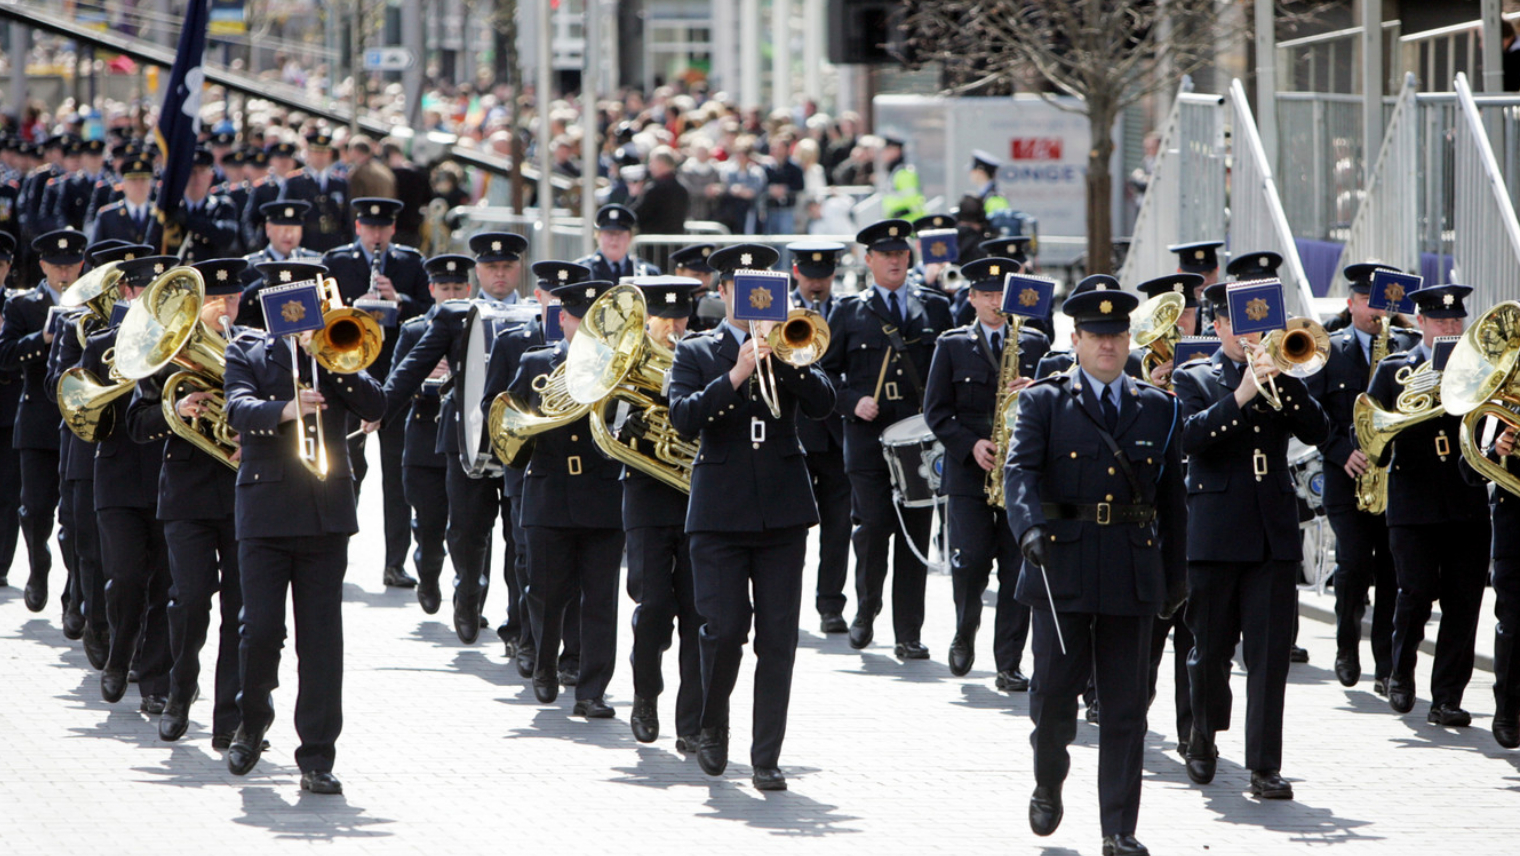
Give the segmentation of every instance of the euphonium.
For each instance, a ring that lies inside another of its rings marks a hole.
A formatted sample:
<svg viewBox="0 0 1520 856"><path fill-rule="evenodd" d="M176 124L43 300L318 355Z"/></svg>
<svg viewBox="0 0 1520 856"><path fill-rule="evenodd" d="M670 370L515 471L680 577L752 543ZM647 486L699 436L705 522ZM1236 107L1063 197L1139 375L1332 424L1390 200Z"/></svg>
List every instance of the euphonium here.
<svg viewBox="0 0 1520 856"><path fill-rule="evenodd" d="M1371 480L1382 482L1381 491L1382 506L1378 505L1378 487L1375 483L1370 486L1371 492L1364 494L1364 479L1357 479L1357 503L1360 510L1378 514L1386 508L1386 465L1380 464L1388 448L1400 431L1445 414L1440 398L1440 373L1433 371L1430 363L1425 363L1417 369L1401 368L1395 379L1404 386L1393 410L1384 409L1366 393L1358 394L1353 407L1353 423L1359 447L1369 461L1369 468L1363 476L1378 472Z"/></svg>
<svg viewBox="0 0 1520 856"><path fill-rule="evenodd" d="M1355 493L1357 510L1379 515L1386 509L1387 495L1387 469L1369 461L1367 469L1355 479ZM1391 319L1385 313L1380 319L1380 330L1372 339L1368 378L1369 386L1379 364L1388 354L1391 334Z"/></svg>
<svg viewBox="0 0 1520 856"><path fill-rule="evenodd" d="M488 413L487 428L492 448L503 464L516 468L525 467L531 454L533 439L537 434L573 423L590 412L592 405L578 405L565 411L551 414L536 412L526 403L519 400L509 392L502 392L493 401ZM552 384L552 375L542 375L534 380L535 389L539 391ZM553 372L563 377L563 368L567 364L563 363Z"/></svg>
<svg viewBox="0 0 1520 856"><path fill-rule="evenodd" d="M1492 416L1505 426L1520 428L1520 379L1516 378L1516 365L1520 358L1520 302L1506 301L1489 309L1465 332L1451 353L1442 377L1440 393L1448 413L1461 416L1460 451L1475 471L1511 493L1520 494L1520 475L1509 472L1502 464L1489 460L1478 446L1476 429L1481 418Z"/></svg>
<svg viewBox="0 0 1520 856"><path fill-rule="evenodd" d="M108 384L103 383L88 370L80 367L73 367L63 371L58 381L56 400L65 425L80 439L89 443L97 443L107 438L114 428L114 410L110 405L117 399L131 392L137 383L131 379Z"/></svg>
<svg viewBox="0 0 1520 856"><path fill-rule="evenodd" d="M1142 378L1149 382L1155 368L1172 360L1176 345L1181 338L1178 322L1185 308L1185 298L1179 293L1167 292L1148 299L1131 314L1130 334L1133 345L1149 349L1142 359Z"/></svg>
<svg viewBox="0 0 1520 856"><path fill-rule="evenodd" d="M1021 349L1019 340L1025 317L1009 315L1005 329L1005 341L997 379L998 391L992 416L991 439L995 447L993 468L987 472L985 488L988 504L1001 508L1005 507L1005 501L1002 462L1006 459L1017 419L1018 392L1008 390L1012 381L1019 379Z"/></svg>

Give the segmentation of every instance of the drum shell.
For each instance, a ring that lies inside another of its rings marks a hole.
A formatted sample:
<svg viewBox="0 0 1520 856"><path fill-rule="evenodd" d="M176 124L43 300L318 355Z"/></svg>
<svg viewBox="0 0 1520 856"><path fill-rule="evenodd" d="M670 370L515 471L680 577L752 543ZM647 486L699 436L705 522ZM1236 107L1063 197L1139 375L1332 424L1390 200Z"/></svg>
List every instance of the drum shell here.
<svg viewBox="0 0 1520 856"><path fill-rule="evenodd" d="M888 465L889 475L900 505L905 508L931 507L937 504L943 476L944 446L929 429L923 415L916 415L889 425L881 434L882 453Z"/></svg>

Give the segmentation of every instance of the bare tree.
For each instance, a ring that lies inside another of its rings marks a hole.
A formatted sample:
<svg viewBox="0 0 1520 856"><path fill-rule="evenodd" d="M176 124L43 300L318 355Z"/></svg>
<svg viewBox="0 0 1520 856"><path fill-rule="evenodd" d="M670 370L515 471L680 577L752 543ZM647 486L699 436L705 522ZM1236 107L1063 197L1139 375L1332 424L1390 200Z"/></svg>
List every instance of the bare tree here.
<svg viewBox="0 0 1520 856"><path fill-rule="evenodd" d="M1117 116L1127 107L1159 88L1176 86L1179 79L1211 61L1221 41L1240 33L1241 24L1222 21L1220 0L918 0L903 22L918 61L943 60L957 91L1034 87L1040 93L1076 96L1080 104L1052 101L1063 108L1083 113L1089 118L1092 143L1088 156L1086 212L1089 271L1107 272L1112 266L1112 176L1108 165L1115 146L1111 133ZM1304 3L1296 3L1291 16L1302 17Z"/></svg>

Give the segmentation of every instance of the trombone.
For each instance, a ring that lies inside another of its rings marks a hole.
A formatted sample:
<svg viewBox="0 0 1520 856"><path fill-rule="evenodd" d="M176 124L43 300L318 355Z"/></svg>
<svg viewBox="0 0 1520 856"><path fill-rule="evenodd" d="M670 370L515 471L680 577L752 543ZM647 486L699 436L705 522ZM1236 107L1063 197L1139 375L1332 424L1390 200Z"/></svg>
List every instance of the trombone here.
<svg viewBox="0 0 1520 856"><path fill-rule="evenodd" d="M1272 331L1255 347L1241 337L1241 343L1248 351L1255 350L1268 354L1279 372L1300 379L1311 376L1324 368L1329 356L1329 338L1322 325L1306 317L1296 317L1288 320L1283 329ZM1252 372L1262 396L1274 410L1283 410L1282 401L1272 377L1266 377L1264 386L1253 362L1247 360L1248 370Z"/></svg>
<svg viewBox="0 0 1520 856"><path fill-rule="evenodd" d="M791 366L803 368L819 360L827 350L830 339L830 329L820 313L807 309L793 308L785 321L772 323L765 336L760 336L757 321L750 321L750 337L755 340L764 339L775 357ZM757 363L755 373L762 397L775 419L781 417L779 390L773 366L769 356Z"/></svg>
<svg viewBox="0 0 1520 856"><path fill-rule="evenodd" d="M315 389L319 366L337 374L353 374L364 369L378 357L383 343L383 332L374 318L367 313L343 305L336 279L318 275L317 286L321 297L324 327L314 332L305 347L310 360L312 385L302 384L299 375L299 355L296 337L286 337L291 351L293 388L297 402L296 428L298 457L303 465L320 480L325 480L330 472L324 425L320 412L316 413L314 445L308 437L304 417L300 411L299 399L302 389Z"/></svg>

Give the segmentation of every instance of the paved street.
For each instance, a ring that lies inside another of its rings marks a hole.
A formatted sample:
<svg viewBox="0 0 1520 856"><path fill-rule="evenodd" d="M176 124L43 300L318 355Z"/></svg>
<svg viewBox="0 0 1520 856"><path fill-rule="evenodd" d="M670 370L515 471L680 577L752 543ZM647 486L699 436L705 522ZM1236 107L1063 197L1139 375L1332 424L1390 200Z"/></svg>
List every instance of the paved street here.
<svg viewBox="0 0 1520 856"><path fill-rule="evenodd" d="M571 696L540 706L488 632L476 646L461 646L448 623L448 610L425 617L410 591L387 591L380 585L378 482L360 507L376 528L353 541L346 593L345 727L335 768L347 791L341 798L302 795L292 757L296 659L288 643L270 749L253 775L235 779L209 745L209 698L196 704L188 737L175 745L158 741L155 722L137 712L137 691L115 706L104 704L81 648L61 636L56 595L43 614L27 613L21 601L24 561L19 555L0 597L0 853L14 855L106 848L112 853L441 852L749 853L777 844L791 853L1099 853L1095 780L1097 726L1080 725L1061 829L1045 840L1029 833L1025 807L1032 784L1027 697L992 691L990 610L983 627L978 667L964 680L951 677L945 664L952 617L948 577L929 580L931 662L898 663L891 655L890 622L881 621L877 643L863 653L816 632L805 602L789 733L782 759L792 790L761 795L748 780L748 670L735 697L732 763L724 779L709 779L673 749L673 686L660 704L665 733L651 746L633 742L627 720L632 691L625 658L611 687L616 721L570 719ZM1349 692L1334 681L1330 599L1306 593L1301 638L1312 663L1292 667L1284 773L1296 784L1296 802L1260 804L1247 796L1248 771L1242 770L1244 699L1237 698L1236 729L1220 736L1221 760L1217 781L1205 789L1190 784L1175 753L1169 664L1152 715L1139 837L1157 853L1508 853L1520 813L1520 752L1501 751L1489 733L1492 674L1480 670L1466 699L1475 727L1448 731L1425 725L1426 695L1409 716L1395 716L1366 680ZM1479 653L1492 652L1492 608L1486 605ZM499 618L503 587L497 586L486 614ZM626 599L620 649L629 648ZM1428 682L1428 656L1419 675L1422 692Z"/></svg>

